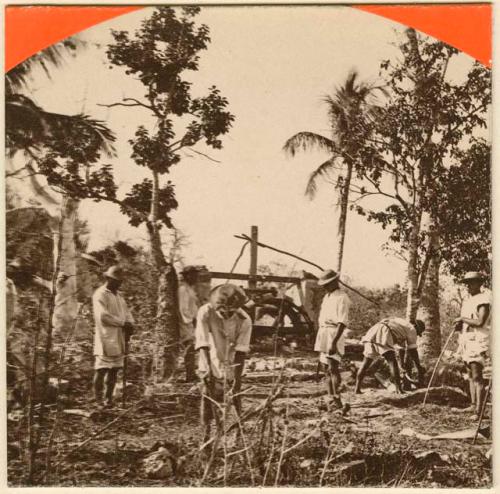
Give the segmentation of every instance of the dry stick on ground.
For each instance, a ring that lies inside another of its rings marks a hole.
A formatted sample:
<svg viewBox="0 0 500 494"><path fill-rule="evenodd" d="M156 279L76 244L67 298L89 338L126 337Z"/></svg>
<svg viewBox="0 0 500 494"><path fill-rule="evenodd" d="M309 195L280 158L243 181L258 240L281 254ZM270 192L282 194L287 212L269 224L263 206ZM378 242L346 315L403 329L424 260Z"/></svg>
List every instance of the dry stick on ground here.
<svg viewBox="0 0 500 494"><path fill-rule="evenodd" d="M35 438L34 415L34 409L36 382L36 372L38 359L37 358L38 352L37 352L39 332L38 329L35 333L35 338L33 346L32 368L29 382L28 425L28 459L27 463L28 468L27 477L28 485L32 485L33 481L35 463L36 461L37 445L38 441Z"/></svg>
<svg viewBox="0 0 500 494"><path fill-rule="evenodd" d="M423 402L423 406L424 404L425 406L428 395L430 389L436 372L440 362L450 342L453 335L454 335L455 331L451 331L440 354L438 359L437 360L430 378Z"/></svg>
<svg viewBox="0 0 500 494"><path fill-rule="evenodd" d="M255 486L255 480L254 469L251 460L249 452L249 447L250 449L251 445L249 445L244 432L243 426L239 416L237 412L236 414L239 428L244 448L242 451L246 453L245 454L247 461L251 477L252 486Z"/></svg>
<svg viewBox="0 0 500 494"><path fill-rule="evenodd" d="M111 427L121 419L135 408L142 404L147 398L143 398L133 405L121 413L114 419L110 422L97 431L88 438L67 453L60 461L56 463L55 467L59 466L63 460L68 458L76 452L88 444L100 435Z"/></svg>
<svg viewBox="0 0 500 494"><path fill-rule="evenodd" d="M45 410L48 400L48 396L50 373L52 345L52 339L54 327L53 324L53 319L56 307L55 299L57 292L57 286L61 267L63 240L63 232L64 212L62 207L58 225L57 254L54 264L51 283L52 285L49 301L49 310L47 324L47 331L44 352L44 372L42 384L42 393L41 406L39 414L39 418L40 434L45 418Z"/></svg>
<svg viewBox="0 0 500 494"><path fill-rule="evenodd" d="M343 455L343 454L332 457L333 453L333 443L335 436L333 436L332 438L331 436L327 449L327 453L324 462L323 468L320 477L319 483L319 487L323 486L324 477L328 468L329 464L336 460ZM345 434L345 429L344 431L344 436Z"/></svg>
<svg viewBox="0 0 500 494"><path fill-rule="evenodd" d="M220 441L221 435L221 428L218 422L216 414L218 413L217 408L221 411L221 405L216 401L209 396L202 393L202 399L207 398L212 405L213 417L216 422L216 433L214 437L204 443L200 448L201 451L210 444L213 443L212 450L209 459L207 463L202 477L200 481L200 485L202 485L207 477L211 469L213 463L215 459L216 452Z"/></svg>
<svg viewBox="0 0 500 494"><path fill-rule="evenodd" d="M53 442L56 430L58 425L61 409L59 398L59 393L61 385L62 377L64 371L63 364L67 348L71 339L74 335L83 306L80 302L77 307L77 310L72 329L66 338L60 352L57 368L58 370L56 396L56 404L57 404L55 420L49 437L46 455L46 469L43 477L47 479L50 474L51 464L51 455Z"/></svg>
<svg viewBox="0 0 500 494"><path fill-rule="evenodd" d="M274 486L277 487L279 481L284 453L286 443L288 428L288 414L289 408L288 401L286 405L285 412L284 429L281 447L280 455L278 463Z"/></svg>
<svg viewBox="0 0 500 494"><path fill-rule="evenodd" d="M266 468L262 482L262 487L265 487L268 475L274 455L276 440L274 432L273 422L273 418L271 415L270 419L269 424L271 440L272 441L271 446L271 451L269 455L267 463Z"/></svg>
<svg viewBox="0 0 500 494"><path fill-rule="evenodd" d="M276 391L272 390L266 400L256 408L247 412L237 421L231 425L223 432L219 427L214 438L212 438L202 445L200 449L203 449L213 442L213 446L210 458L205 468L204 473L200 481L200 485L202 485L206 479L214 462L216 453L222 434L227 434L241 423L258 414L261 414L281 393L284 387L279 385ZM205 397L211 401L216 406L220 409L220 404L206 395L201 396Z"/></svg>
<svg viewBox="0 0 500 494"><path fill-rule="evenodd" d="M485 393L484 396L483 402L481 408L480 414L476 431L473 440L472 444L476 443L477 439L483 419L486 408L487 401L491 390L492 381L492 377L490 377L489 383Z"/></svg>

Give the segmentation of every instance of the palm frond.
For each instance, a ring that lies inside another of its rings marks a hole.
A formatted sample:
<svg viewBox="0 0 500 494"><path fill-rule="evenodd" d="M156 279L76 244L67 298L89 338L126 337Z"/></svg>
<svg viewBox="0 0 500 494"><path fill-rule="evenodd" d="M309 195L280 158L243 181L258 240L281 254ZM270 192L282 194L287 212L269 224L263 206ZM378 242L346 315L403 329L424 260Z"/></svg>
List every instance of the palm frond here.
<svg viewBox="0 0 500 494"><path fill-rule="evenodd" d="M340 156L333 156L318 167L310 174L306 187L305 191L305 195L311 199L315 197L319 180L327 178L331 176L332 172L334 172L339 169L335 166L335 162Z"/></svg>
<svg viewBox="0 0 500 494"><path fill-rule="evenodd" d="M331 152L335 150L335 145L332 140L319 134L304 131L296 134L287 140L283 148L285 153L292 157L299 151L306 151L316 149Z"/></svg>
<svg viewBox="0 0 500 494"><path fill-rule="evenodd" d="M110 157L115 153L113 143L116 139L115 135L103 122L93 119L86 115L67 115L48 112L39 107L32 99L20 94L6 95L5 104L6 146L9 153L13 154L19 150L31 149L45 145L51 139L57 136L61 139L70 139L76 136L85 134L94 146Z"/></svg>
<svg viewBox="0 0 500 494"><path fill-rule="evenodd" d="M76 50L86 47L85 42L75 37L72 37L50 46L17 65L6 73L5 78L5 91L6 95L15 93L26 87L29 81L31 72L38 66L42 68L48 78L51 79L51 69L63 66L68 56L73 56Z"/></svg>

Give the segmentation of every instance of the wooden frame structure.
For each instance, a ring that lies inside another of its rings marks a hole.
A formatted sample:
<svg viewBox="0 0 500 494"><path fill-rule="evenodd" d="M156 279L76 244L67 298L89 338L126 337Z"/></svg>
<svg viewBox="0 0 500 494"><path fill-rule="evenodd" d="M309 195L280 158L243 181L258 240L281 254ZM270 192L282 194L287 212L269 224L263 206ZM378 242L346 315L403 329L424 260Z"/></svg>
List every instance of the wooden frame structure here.
<svg viewBox="0 0 500 494"><path fill-rule="evenodd" d="M300 301L302 306L304 305L304 295L301 284L303 278L289 276L267 275L261 275L257 274L258 260L258 226L251 226L250 247L250 265L248 274L228 272L210 272L211 279L231 280L248 281L248 289L255 289L258 282L281 282L295 285L298 289Z"/></svg>

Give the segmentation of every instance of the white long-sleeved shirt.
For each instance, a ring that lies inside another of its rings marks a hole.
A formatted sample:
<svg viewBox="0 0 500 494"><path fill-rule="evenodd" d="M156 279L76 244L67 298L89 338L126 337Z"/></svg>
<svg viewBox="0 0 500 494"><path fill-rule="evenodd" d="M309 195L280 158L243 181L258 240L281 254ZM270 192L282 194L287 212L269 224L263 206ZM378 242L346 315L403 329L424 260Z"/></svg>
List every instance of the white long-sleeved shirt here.
<svg viewBox="0 0 500 494"><path fill-rule="evenodd" d="M99 356L113 357L123 355L125 350L125 341L123 331L123 327L126 322L134 323L134 320L129 310L125 301L121 295L112 293L104 284L94 292L93 299L93 308L95 324L94 349L94 355Z"/></svg>

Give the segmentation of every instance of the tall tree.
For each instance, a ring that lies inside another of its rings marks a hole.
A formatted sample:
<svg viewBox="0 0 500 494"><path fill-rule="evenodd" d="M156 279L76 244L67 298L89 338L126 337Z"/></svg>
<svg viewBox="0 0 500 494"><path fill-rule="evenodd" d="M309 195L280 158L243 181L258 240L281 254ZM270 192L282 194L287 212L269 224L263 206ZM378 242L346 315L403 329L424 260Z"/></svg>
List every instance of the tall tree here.
<svg viewBox="0 0 500 494"><path fill-rule="evenodd" d="M491 144L482 139L473 139L470 147L457 152L456 158L438 185L446 190L441 194L436 214L441 225L441 241L439 251L443 265L447 273L458 279L468 271L478 271L491 275L492 233L491 235Z"/></svg>
<svg viewBox="0 0 500 494"><path fill-rule="evenodd" d="M177 292L177 279L174 267L162 249L161 230L173 227L168 213L177 207L173 184L163 179L181 159L180 150L189 149L203 140L208 147L219 149L223 146L220 137L228 132L234 118L227 110L228 102L214 85L205 97L193 97L190 82L184 78L186 72L198 70L199 53L207 48L209 41L209 28L205 25L196 26L194 19L200 11L200 7L185 7L178 9L167 7L158 7L133 35L124 31L112 31L114 42L108 47L107 54L111 65L125 67L126 73L137 78L145 86L145 98L141 100L129 98L116 104L147 109L155 120L152 130L140 125L131 141L133 161L148 171L149 177L135 185L124 200L122 211L129 215L131 225L145 224L149 237L152 255L159 275L156 326L157 348L155 364L155 379L163 379L171 377L175 368L177 346L179 338Z"/></svg>
<svg viewBox="0 0 500 494"><path fill-rule="evenodd" d="M64 274L55 292L54 328L59 334L71 327L76 313L76 280L75 239L78 204L71 194L64 191L62 196L47 188L38 178L47 158L54 158L54 162L59 161L59 165L75 171L80 167L87 169L99 161L102 152L110 157L113 153L114 134L102 123L82 114L68 115L46 111L29 96L32 71L41 68L49 80L53 71L61 67L67 55L74 54L75 50L83 44L77 40L69 39L51 46L16 66L6 74L6 94L5 105L7 158L23 155L24 165L6 173L6 179L19 179L30 184L26 190L30 190L42 207L47 207L55 215L52 222L54 267L57 263L58 267ZM68 161L62 165L60 161Z"/></svg>
<svg viewBox="0 0 500 494"><path fill-rule="evenodd" d="M348 75L343 85L336 88L333 95L324 97L327 108L331 132L331 136L327 137L313 132L300 132L288 139L284 146L284 151L292 157L300 150L320 149L330 153L330 158L311 173L306 188L306 195L314 199L320 179L332 179L338 192L340 212L338 222L338 242L336 266L337 271L341 271L346 231L349 197L356 159L357 152L367 132L365 123L366 117L376 109L370 99L376 89L381 89L359 81L357 71L352 71Z"/></svg>
<svg viewBox="0 0 500 494"><path fill-rule="evenodd" d="M108 46L107 55L112 67L123 67L126 74L135 77L145 86L144 99L127 98L107 106L136 107L149 112L154 119L150 129L141 124L131 141L132 160L148 174L141 182L134 184L124 197L118 198L111 167L105 164L93 172L70 166L61 167L57 157L46 157L41 169L50 183L78 199L89 198L99 201L105 200L117 204L133 226L144 225L148 233L154 267L158 274L157 311L155 321L156 347L153 378L157 381L170 378L174 373L179 335L178 330L177 278L174 267L165 254L162 243L162 231L173 227L169 213L178 206L172 182L164 179L172 167L181 161L181 151L203 142L214 150L223 147L220 137L229 131L234 118L227 108L228 102L213 85L205 97L194 97L191 93L191 84L183 78L185 72L198 70L199 52L207 48L209 41L209 28L204 25L196 26L193 19L201 10L197 7L185 7L181 8L157 7L133 34L123 31L112 31L114 42Z"/></svg>
<svg viewBox="0 0 500 494"><path fill-rule="evenodd" d="M405 41L400 46L402 58L395 62L385 61L382 66L387 84L388 96L387 102L370 123L371 133L367 138L360 154L362 173L368 185L359 192L361 198L376 194L387 198L388 204L383 211L369 211L357 204L355 208L370 219L392 227L391 240L399 243L406 252L408 264L408 292L407 317L415 320L429 266L437 273L440 260L439 254L444 225L439 221L438 208L444 194L455 193L448 186L439 185L451 164L464 149L468 149L479 129L487 126L487 114L491 100L490 71L478 63L472 65L463 82L454 82L448 75L450 61L458 54L457 50L440 42L419 38L414 29L407 29ZM439 352L440 338L439 327L433 326L430 333L429 355ZM433 311L438 309L436 300ZM432 277L437 282L437 276Z"/></svg>

